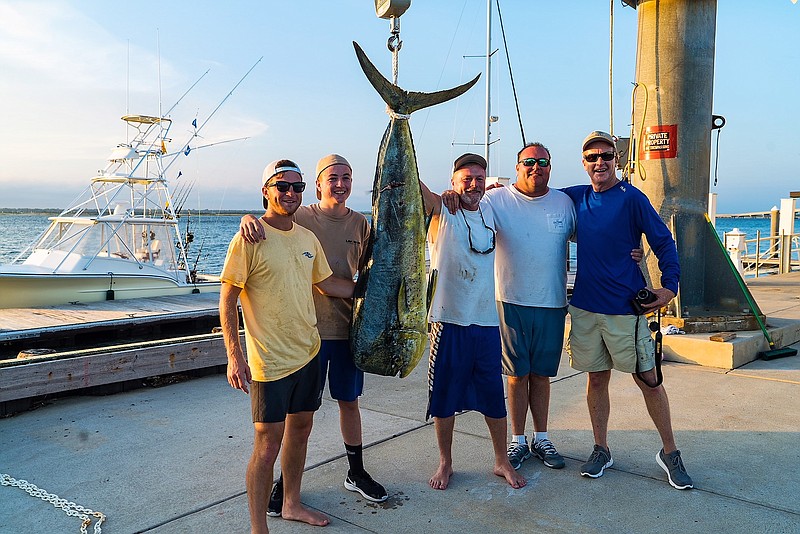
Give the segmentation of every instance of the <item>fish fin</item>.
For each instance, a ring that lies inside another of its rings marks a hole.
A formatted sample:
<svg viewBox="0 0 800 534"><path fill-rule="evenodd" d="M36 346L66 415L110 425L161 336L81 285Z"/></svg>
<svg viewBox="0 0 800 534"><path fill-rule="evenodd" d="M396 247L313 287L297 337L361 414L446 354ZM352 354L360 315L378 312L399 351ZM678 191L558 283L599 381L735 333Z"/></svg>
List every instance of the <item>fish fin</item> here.
<svg viewBox="0 0 800 534"><path fill-rule="evenodd" d="M438 277L438 270L433 268L430 272L429 277L427 288L426 303L426 308L429 312L431 307L436 288Z"/></svg>
<svg viewBox="0 0 800 534"><path fill-rule="evenodd" d="M464 93L477 83L480 74L468 82L454 88L431 93L417 92L409 92L392 83L383 76L369 59L357 43L353 42L357 57L363 71L367 78L389 107L397 113L406 114L450 100L459 96Z"/></svg>

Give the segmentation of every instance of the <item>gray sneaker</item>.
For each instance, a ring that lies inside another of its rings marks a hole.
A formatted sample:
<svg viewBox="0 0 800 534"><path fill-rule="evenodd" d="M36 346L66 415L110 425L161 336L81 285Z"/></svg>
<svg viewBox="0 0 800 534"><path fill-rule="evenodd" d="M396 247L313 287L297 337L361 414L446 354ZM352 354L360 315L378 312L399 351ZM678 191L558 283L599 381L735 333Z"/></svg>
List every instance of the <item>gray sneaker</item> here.
<svg viewBox="0 0 800 534"><path fill-rule="evenodd" d="M565 462L562 456L558 453L556 449L549 439L543 439L541 440L534 440L534 444L530 447L532 455L533 455L542 460L545 466L555 469L560 469L565 466Z"/></svg>
<svg viewBox="0 0 800 534"><path fill-rule="evenodd" d="M512 442L508 445L507 454L510 464L515 470L519 469L523 461L530 458L531 454L530 447L529 449L527 438L525 438L525 443L521 444L516 442Z"/></svg>
<svg viewBox="0 0 800 534"><path fill-rule="evenodd" d="M662 448L656 456L656 461L667 474L670 485L680 490L693 488L693 482L691 478L687 473L683 464L679 449L667 455Z"/></svg>
<svg viewBox="0 0 800 534"><path fill-rule="evenodd" d="M613 465L613 460L609 450L595 443L593 451L588 460L588 461L581 466L581 475L593 478L598 478L602 476L605 469Z"/></svg>

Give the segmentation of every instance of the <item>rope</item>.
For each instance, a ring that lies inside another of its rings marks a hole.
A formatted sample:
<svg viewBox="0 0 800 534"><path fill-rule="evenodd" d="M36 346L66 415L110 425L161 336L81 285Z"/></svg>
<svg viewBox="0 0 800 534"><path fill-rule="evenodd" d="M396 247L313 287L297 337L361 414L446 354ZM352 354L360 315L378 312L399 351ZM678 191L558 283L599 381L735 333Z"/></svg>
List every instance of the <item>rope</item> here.
<svg viewBox="0 0 800 534"><path fill-rule="evenodd" d="M610 124L610 133L613 138L614 135L613 104L613 46L614 40L613 36L614 30L614 0L610 0L610 34L609 57L609 102Z"/></svg>
<svg viewBox="0 0 800 534"><path fill-rule="evenodd" d="M31 495L51 504L56 508L63 510L69 516L76 517L82 520L80 531L83 534L87 534L87 527L91 524L92 520L91 515L98 519L93 528L94 534L101 534L101 525L106 519L105 513L97 512L61 498L54 494L50 494L25 480L17 480L6 474L0 474L0 484L3 486L10 486L19 488Z"/></svg>
<svg viewBox="0 0 800 534"><path fill-rule="evenodd" d="M634 82L634 86L631 96L631 140L629 144L629 156L627 165L623 173L627 178L630 183L632 173L638 173L642 181L646 181L646 172L644 167L640 167L638 158L639 148L636 143L641 141L643 135L645 120L649 99L647 87L644 83ZM640 86L644 88L645 92L645 102L642 117L641 124L638 135L634 136L635 130L635 123L634 116L636 91Z"/></svg>
<svg viewBox="0 0 800 534"><path fill-rule="evenodd" d="M506 53L511 83L520 130L522 141L522 147L526 144L524 131L517 94L514 79L506 37L503 21L502 14L501 15L499 0L496 0L497 9L501 28L501 32Z"/></svg>
<svg viewBox="0 0 800 534"><path fill-rule="evenodd" d="M392 119L397 120L409 120L411 116L410 114L401 114L396 112L387 106L386 111L386 112Z"/></svg>

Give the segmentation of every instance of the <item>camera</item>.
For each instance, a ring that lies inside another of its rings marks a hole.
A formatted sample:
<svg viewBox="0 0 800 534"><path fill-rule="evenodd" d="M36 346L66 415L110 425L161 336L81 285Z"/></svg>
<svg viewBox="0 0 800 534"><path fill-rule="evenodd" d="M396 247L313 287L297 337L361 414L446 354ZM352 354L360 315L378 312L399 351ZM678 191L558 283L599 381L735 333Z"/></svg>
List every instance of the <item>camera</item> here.
<svg viewBox="0 0 800 534"><path fill-rule="evenodd" d="M647 288L643 288L638 290L631 303L635 311L636 315L643 315L646 311L643 306L654 302L657 300L657 296Z"/></svg>

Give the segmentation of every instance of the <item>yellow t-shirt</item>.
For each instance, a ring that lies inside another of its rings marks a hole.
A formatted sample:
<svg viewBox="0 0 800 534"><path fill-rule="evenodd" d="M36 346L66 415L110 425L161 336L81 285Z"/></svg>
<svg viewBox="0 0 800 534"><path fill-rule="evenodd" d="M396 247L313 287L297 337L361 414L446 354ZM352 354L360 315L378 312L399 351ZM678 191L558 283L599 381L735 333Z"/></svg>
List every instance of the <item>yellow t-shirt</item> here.
<svg viewBox="0 0 800 534"><path fill-rule="evenodd" d="M244 319L247 357L254 381L274 381L289 375L302 367L316 355L320 346L320 337L316 327L316 317L311 286L328 278L332 273L320 243L312 232L296 224L288 231L277 230L259 219L266 232L266 239L256 244L247 244L238 232L230 244L220 278L223 282L242 288L240 299Z"/></svg>
<svg viewBox="0 0 800 534"><path fill-rule="evenodd" d="M352 279L357 271L359 264L365 254L370 230L369 225L364 215L351 209L343 217L334 217L323 212L317 203L309 206L301 206L295 213L295 222L312 231L322 244L326 257L335 276ZM317 326L322 340L349 340L349 329L352 312L352 300L326 296L314 290L314 300L318 322Z"/></svg>

